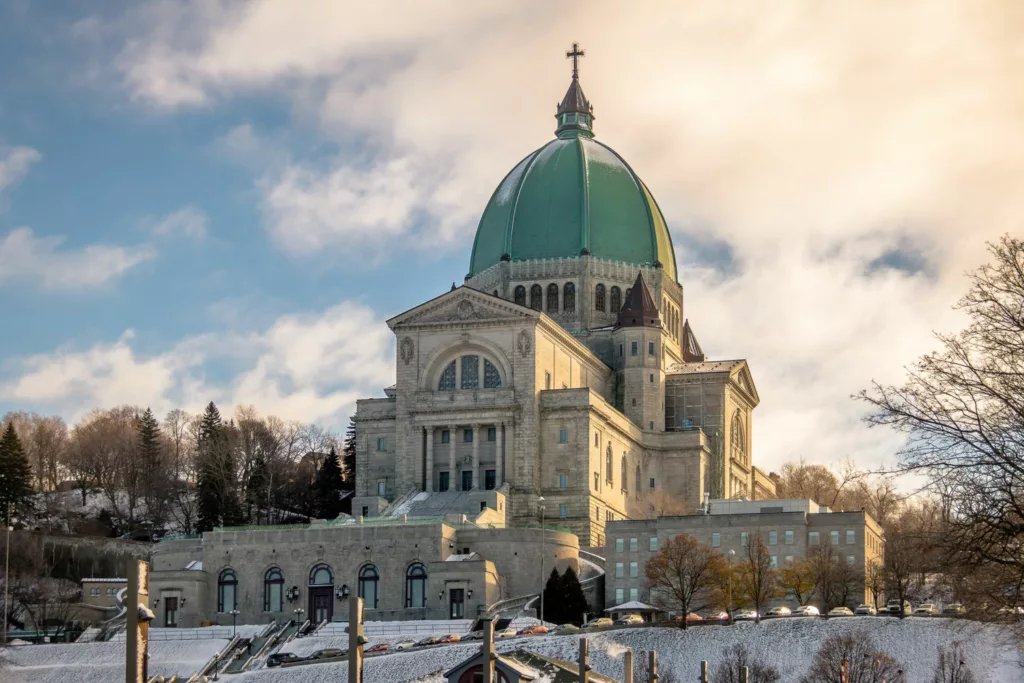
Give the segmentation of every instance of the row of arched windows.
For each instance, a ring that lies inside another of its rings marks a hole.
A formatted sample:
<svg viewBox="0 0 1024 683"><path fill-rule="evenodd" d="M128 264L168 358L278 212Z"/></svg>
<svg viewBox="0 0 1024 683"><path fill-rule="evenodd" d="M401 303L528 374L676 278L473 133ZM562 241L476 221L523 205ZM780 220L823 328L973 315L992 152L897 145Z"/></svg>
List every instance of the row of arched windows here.
<svg viewBox="0 0 1024 683"><path fill-rule="evenodd" d="M664 327L669 330L671 336L678 339L681 334L679 312L672 306L670 306L667 299L663 299L662 314Z"/></svg>
<svg viewBox="0 0 1024 683"><path fill-rule="evenodd" d="M612 446L609 444L606 449L606 461L605 466L607 483L612 486L614 483L613 471L614 471ZM628 493L628 472L627 455L623 453L620 470L620 478L623 493ZM642 473L639 463L635 468L634 491L638 498L642 490L641 482L642 480Z"/></svg>
<svg viewBox="0 0 1024 683"><path fill-rule="evenodd" d="M622 290L617 286L612 286L607 292L607 312L614 313L618 313L622 307L624 300L622 294ZM606 312L606 289L604 284L596 284L595 289L594 303L596 311ZM625 291L625 299L627 301L632 290L628 287Z"/></svg>
<svg viewBox="0 0 1024 683"><path fill-rule="evenodd" d="M426 607L428 574L425 565L419 562L414 562L407 567L406 576L405 599L406 607ZM284 612L284 574L279 567L271 567L264 573L263 612ZM358 572L358 594L364 601L366 608L375 610L378 606L380 593L379 583L380 579L379 571L373 564L364 564ZM218 578L217 611L221 613L228 613L237 609L238 581L236 572L230 568L222 570ZM317 564L309 573L309 587L334 586L334 573L330 566L325 564Z"/></svg>
<svg viewBox="0 0 1024 683"><path fill-rule="evenodd" d="M552 283L547 286L546 309L544 298L544 288L538 284L531 285L529 292L529 303L527 303L527 291L525 286L519 285L514 290L514 302L519 305L526 306L538 311L545 310L549 313L559 313L559 297L561 292L562 300L562 312L570 313L575 312L575 284L567 283L560 289L557 284Z"/></svg>

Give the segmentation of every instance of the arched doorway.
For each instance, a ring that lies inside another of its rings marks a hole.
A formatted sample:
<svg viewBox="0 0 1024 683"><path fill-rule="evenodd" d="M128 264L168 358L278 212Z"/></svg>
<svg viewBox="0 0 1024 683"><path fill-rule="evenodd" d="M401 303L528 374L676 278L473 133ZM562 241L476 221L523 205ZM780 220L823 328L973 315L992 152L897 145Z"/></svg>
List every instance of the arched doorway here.
<svg viewBox="0 0 1024 683"><path fill-rule="evenodd" d="M333 617L333 592L334 576L331 567L326 564L317 564L310 570L308 592L309 596L308 617L313 624L318 624L324 621L331 621Z"/></svg>

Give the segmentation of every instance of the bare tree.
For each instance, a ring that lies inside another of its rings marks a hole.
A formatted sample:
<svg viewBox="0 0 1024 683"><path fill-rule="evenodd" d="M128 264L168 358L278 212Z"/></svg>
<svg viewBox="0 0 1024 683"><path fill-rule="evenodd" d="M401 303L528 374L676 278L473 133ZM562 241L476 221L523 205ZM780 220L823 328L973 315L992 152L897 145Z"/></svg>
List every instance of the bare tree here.
<svg viewBox="0 0 1024 683"><path fill-rule="evenodd" d="M748 534L747 546L741 550L744 559L733 567L734 576L733 585L734 594L739 602L752 605L757 615L755 620L759 622L763 607L778 594L780 588L778 571L774 565L768 548L759 532Z"/></svg>
<svg viewBox="0 0 1024 683"><path fill-rule="evenodd" d="M773 667L753 658L746 646L741 643L737 643L725 651L725 655L719 662L712 680L716 683L777 683L781 677L779 671ZM742 676L742 671L746 667L748 675L745 680Z"/></svg>
<svg viewBox="0 0 1024 683"><path fill-rule="evenodd" d="M686 616L689 612L705 607L716 587L724 583L728 568L722 555L716 551L702 544L691 535L681 534L667 540L656 554L646 563L645 570L647 585L654 600L671 609L678 609L683 618L682 625L686 628Z"/></svg>
<svg viewBox="0 0 1024 683"><path fill-rule="evenodd" d="M907 435L906 446L901 450L898 471L924 474L943 498L942 511L946 528L939 546L948 566L969 567L1003 577L1004 584L992 591L990 603L1014 611L1024 602L1024 438L1024 296L1024 241L1006 236L988 247L993 261L972 272L970 288L957 307L971 320L967 328L956 335L936 335L940 349L922 357L909 370L902 386L876 384L858 396L873 408L868 424L894 428ZM974 611L975 616L998 615L999 609Z"/></svg>
<svg viewBox="0 0 1024 683"><path fill-rule="evenodd" d="M808 672L800 679L800 683L875 683L883 680L889 683L905 683L905 678L902 665L886 653L878 650L870 636L864 631L854 631L833 636L827 639L816 654ZM843 672L844 666L848 670L845 676Z"/></svg>
<svg viewBox="0 0 1024 683"><path fill-rule="evenodd" d="M937 664L932 683L975 683L975 677L967 663L967 655L963 643L956 641L947 646L939 646Z"/></svg>
<svg viewBox="0 0 1024 683"><path fill-rule="evenodd" d="M816 579L814 567L811 561L806 558L798 558L780 570L779 584L781 588L789 593L801 605L807 605L814 595L816 587Z"/></svg>
<svg viewBox="0 0 1024 683"><path fill-rule="evenodd" d="M886 576L884 564L873 560L866 568L864 584L865 588L871 593L873 606L878 610L880 597L884 592Z"/></svg>

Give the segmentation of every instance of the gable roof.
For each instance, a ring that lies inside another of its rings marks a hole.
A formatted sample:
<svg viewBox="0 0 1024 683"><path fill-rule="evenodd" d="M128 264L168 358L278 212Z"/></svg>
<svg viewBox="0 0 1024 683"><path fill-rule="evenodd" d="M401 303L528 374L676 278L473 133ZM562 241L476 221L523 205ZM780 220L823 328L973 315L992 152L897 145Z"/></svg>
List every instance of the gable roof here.
<svg viewBox="0 0 1024 683"><path fill-rule="evenodd" d="M504 669L515 673L520 680L531 681L535 679L539 676L539 672L529 667L522 662L514 658L495 653L495 669ZM478 661L482 664L483 648L447 671L443 674L445 678L450 679L455 674L476 665Z"/></svg>

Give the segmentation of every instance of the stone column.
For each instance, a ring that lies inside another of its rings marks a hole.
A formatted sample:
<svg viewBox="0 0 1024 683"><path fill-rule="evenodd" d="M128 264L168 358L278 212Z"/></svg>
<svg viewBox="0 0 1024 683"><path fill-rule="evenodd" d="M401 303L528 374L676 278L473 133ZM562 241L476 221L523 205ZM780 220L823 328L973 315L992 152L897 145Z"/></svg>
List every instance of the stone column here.
<svg viewBox="0 0 1024 683"><path fill-rule="evenodd" d="M481 426L478 424L471 425L473 437L472 450L472 467L471 490L477 490L479 488L479 451L481 435Z"/></svg>
<svg viewBox="0 0 1024 683"><path fill-rule="evenodd" d="M433 441L434 427L429 426L425 428L426 434L426 451L425 474L425 483L424 490L428 492L434 491L433 480Z"/></svg>
<svg viewBox="0 0 1024 683"><path fill-rule="evenodd" d="M458 483L456 473L456 429L455 425L448 425L449 437L449 491L457 490Z"/></svg>
<svg viewBox="0 0 1024 683"><path fill-rule="evenodd" d="M503 469L501 483L506 483L509 479L508 472L512 472L512 475L515 476L515 459L516 455L515 448L515 426L510 422L506 427L506 444L505 465Z"/></svg>
<svg viewBox="0 0 1024 683"><path fill-rule="evenodd" d="M504 474L503 463L503 433L504 423L499 421L495 426L496 434L495 458L496 462L495 469L496 469L495 486L496 489L502 487Z"/></svg>

